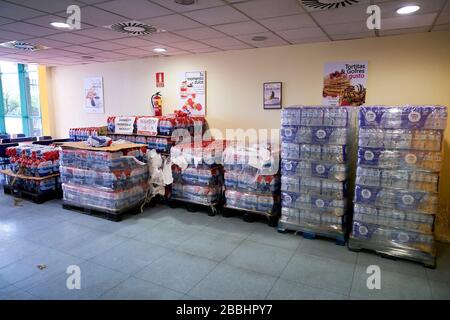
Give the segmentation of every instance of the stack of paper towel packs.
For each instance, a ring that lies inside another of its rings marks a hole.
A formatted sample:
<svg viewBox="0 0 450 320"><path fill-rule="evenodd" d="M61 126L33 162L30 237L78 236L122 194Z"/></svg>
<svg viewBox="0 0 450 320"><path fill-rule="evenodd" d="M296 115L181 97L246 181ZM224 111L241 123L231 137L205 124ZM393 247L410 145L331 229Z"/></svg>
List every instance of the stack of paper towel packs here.
<svg viewBox="0 0 450 320"><path fill-rule="evenodd" d="M447 120L447 108L439 106L408 106L396 107L372 106L360 108L359 118L358 164L356 178L353 228L349 244L350 248L365 248L433 264L435 254L433 230L435 217L438 207L439 174L442 161L442 139Z"/></svg>
<svg viewBox="0 0 450 320"><path fill-rule="evenodd" d="M282 193L282 215L279 225L279 230L292 230L317 234L333 238L343 238L346 231L345 225L347 220L348 194L347 182L349 169L347 153L350 132L352 128L348 109L343 107L300 106L286 108L282 114L282 149L281 155Z"/></svg>

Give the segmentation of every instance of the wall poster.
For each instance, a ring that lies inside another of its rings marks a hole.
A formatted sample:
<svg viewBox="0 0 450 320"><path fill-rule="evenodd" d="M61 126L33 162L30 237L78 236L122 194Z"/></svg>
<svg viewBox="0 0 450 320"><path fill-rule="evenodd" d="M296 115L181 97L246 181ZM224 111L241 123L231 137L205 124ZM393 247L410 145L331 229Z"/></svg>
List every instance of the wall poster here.
<svg viewBox="0 0 450 320"><path fill-rule="evenodd" d="M88 113L92 113L99 114L104 113L103 85L103 77L92 77L90 78L84 78L85 110Z"/></svg>
<svg viewBox="0 0 450 320"><path fill-rule="evenodd" d="M202 116L206 116L206 71L191 71L181 73L180 78L180 101L183 111L187 112L193 115Z"/></svg>

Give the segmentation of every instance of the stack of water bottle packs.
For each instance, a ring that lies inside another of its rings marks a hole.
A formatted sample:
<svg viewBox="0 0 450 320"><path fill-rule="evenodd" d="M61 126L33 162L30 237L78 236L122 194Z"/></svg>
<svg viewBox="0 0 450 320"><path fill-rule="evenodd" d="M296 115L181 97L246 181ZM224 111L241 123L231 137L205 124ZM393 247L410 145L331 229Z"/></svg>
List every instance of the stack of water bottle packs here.
<svg viewBox="0 0 450 320"><path fill-rule="evenodd" d="M396 107L373 106L360 108L359 122L358 161L355 190L353 228L349 245L397 254L419 260L432 260L435 254L433 231L435 216L438 211L439 174L442 162L442 139L447 119L447 108L440 106L406 106Z"/></svg>
<svg viewBox="0 0 450 320"><path fill-rule="evenodd" d="M344 107L296 106L285 109L282 114L282 133L281 164L282 216L279 223L279 228L320 234L338 239L344 237L349 202L348 197L347 183L349 170L348 159L349 138L352 128L351 119L349 109Z"/></svg>
<svg viewBox="0 0 450 320"><path fill-rule="evenodd" d="M281 207L280 192L281 180L279 172L279 150L274 150L271 145L251 145L247 147L240 143L235 142L227 146L223 154L225 196L226 206L228 208L251 211L268 215L278 215Z"/></svg>
<svg viewBox="0 0 450 320"><path fill-rule="evenodd" d="M141 148L132 148L114 152L104 151L97 151L69 148L63 148L60 154L60 168L62 185L64 194L64 200L70 204L80 207L97 209L101 211L112 212L120 211L138 204L145 196L148 186L148 181L149 175L147 166L137 162L134 158L142 160L145 154L145 150Z"/></svg>
<svg viewBox="0 0 450 320"><path fill-rule="evenodd" d="M223 149L224 141L220 140L214 141L203 141L186 144L178 144L171 149L171 158L176 164L172 166L172 170L173 180L171 198L175 200L188 201L208 205L212 205L218 203L221 199L223 184L223 168L221 164L221 157Z"/></svg>
<svg viewBox="0 0 450 320"><path fill-rule="evenodd" d="M56 148L51 146L31 145L22 145L24 146L11 147L6 150L6 154L9 158L9 167L12 172L21 176L25 176L46 179L35 179L15 178L10 176L6 176L6 183L11 184L14 180L14 188L16 188L38 194L53 191L60 188L61 184L60 183L59 176L54 176L59 174L59 152Z"/></svg>

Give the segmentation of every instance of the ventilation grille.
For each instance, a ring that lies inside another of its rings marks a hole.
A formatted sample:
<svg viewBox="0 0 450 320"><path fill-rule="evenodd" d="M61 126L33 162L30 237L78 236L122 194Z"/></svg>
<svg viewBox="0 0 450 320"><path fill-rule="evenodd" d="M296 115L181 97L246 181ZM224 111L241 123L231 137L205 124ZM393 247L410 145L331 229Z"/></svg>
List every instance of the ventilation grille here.
<svg viewBox="0 0 450 320"><path fill-rule="evenodd" d="M301 2L304 6L315 9L331 9L347 7L359 3L359 0L301 0Z"/></svg>
<svg viewBox="0 0 450 320"><path fill-rule="evenodd" d="M122 22L111 25L106 27L112 30L122 33L135 36L146 35L156 33L160 31L156 28L156 27L142 23L138 21L130 21L126 22Z"/></svg>
<svg viewBox="0 0 450 320"><path fill-rule="evenodd" d="M49 48L42 45L36 45L29 43L21 41L11 41L9 42L1 43L0 46L12 49L16 49L19 50L32 52L47 49Z"/></svg>

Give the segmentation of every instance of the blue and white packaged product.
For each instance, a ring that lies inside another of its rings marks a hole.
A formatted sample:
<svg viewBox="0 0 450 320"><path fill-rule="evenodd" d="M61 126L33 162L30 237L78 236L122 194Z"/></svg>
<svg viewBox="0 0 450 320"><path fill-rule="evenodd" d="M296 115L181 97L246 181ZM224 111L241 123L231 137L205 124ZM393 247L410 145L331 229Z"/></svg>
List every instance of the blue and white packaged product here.
<svg viewBox="0 0 450 320"><path fill-rule="evenodd" d="M397 255L419 261L429 265L434 265L435 255L434 236L433 236L435 216L439 209L438 193L439 189L439 176L442 160L442 139L447 120L447 108L440 106L408 106L395 107L379 106L361 107L359 114L359 137L358 162L354 200L353 228L349 244L351 248L366 248L393 255Z"/></svg>

